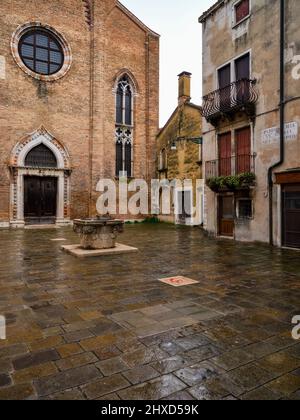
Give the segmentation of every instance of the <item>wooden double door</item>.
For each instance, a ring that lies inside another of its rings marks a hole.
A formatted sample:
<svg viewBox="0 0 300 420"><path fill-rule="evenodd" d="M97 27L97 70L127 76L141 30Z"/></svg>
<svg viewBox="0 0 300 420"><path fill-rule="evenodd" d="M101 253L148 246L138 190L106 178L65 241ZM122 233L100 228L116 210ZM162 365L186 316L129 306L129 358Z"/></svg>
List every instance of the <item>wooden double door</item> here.
<svg viewBox="0 0 300 420"><path fill-rule="evenodd" d="M55 223L57 211L57 177L48 177L26 176L24 178L24 216L26 224L50 224Z"/></svg>
<svg viewBox="0 0 300 420"><path fill-rule="evenodd" d="M283 246L295 248L300 248L300 184L296 185L289 185L283 186L283 195L282 199L283 203Z"/></svg>

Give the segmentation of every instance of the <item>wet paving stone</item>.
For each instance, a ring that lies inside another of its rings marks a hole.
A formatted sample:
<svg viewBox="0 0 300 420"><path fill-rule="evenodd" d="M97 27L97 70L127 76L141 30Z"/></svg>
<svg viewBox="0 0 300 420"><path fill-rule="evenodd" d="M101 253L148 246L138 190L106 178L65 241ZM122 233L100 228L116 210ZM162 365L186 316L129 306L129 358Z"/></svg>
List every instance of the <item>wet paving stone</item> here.
<svg viewBox="0 0 300 420"><path fill-rule="evenodd" d="M74 387L84 384L97 379L102 376L98 369L94 366L85 366L65 371L49 377L40 379L36 381L34 385L37 390L38 395L41 397L56 393Z"/></svg>
<svg viewBox="0 0 300 420"><path fill-rule="evenodd" d="M10 385L11 383L11 377L9 375L5 374L0 374L0 388L6 386Z"/></svg>
<svg viewBox="0 0 300 420"><path fill-rule="evenodd" d="M195 400L195 399L189 392L185 391L180 391L178 392L173 394L168 396L169 397L162 398L162 400L173 401L184 401Z"/></svg>
<svg viewBox="0 0 300 420"><path fill-rule="evenodd" d="M257 366L268 371L273 372L277 374L282 374L290 372L300 367L300 360L288 355L286 352L279 352L268 356L256 362Z"/></svg>
<svg viewBox="0 0 300 420"><path fill-rule="evenodd" d="M298 252L274 249L258 244L241 244L229 241L216 241L204 236L202 230L161 224L149 225L127 226L122 241L141 250L133 259L122 256L82 261L61 252L55 230L0 230L0 313L7 316L7 340L0 340L0 376L5 385L0 385L0 399L43 399L122 398L126 395L132 399L140 398L211 399L277 399L280 387L284 399L296 400L299 396L298 383L300 365L299 344L291 339L291 317L299 312L300 293L299 284L300 262ZM173 276L182 276L194 279L199 283L178 289L162 284L158 279ZM78 240L70 228L60 230L61 235L71 243Z"/></svg>
<svg viewBox="0 0 300 420"><path fill-rule="evenodd" d="M96 364L96 367L101 371L104 376L109 376L128 370L129 366L119 357L115 357L107 360L102 361Z"/></svg>
<svg viewBox="0 0 300 420"><path fill-rule="evenodd" d="M54 363L50 362L51 363L47 363L41 364L37 366L33 366L25 369L19 370L12 374L13 380L15 384L24 383L30 382L38 378L41 378L49 376L54 374L58 371Z"/></svg>
<svg viewBox="0 0 300 420"><path fill-rule="evenodd" d="M241 349L238 349L222 355L211 359L211 362L227 371L232 370L239 367L247 364L253 361L254 361L254 357L245 350Z"/></svg>
<svg viewBox="0 0 300 420"><path fill-rule="evenodd" d="M66 401L70 401L85 400L85 398L81 391L78 389L70 389L72 390L67 390L62 392L53 394L43 398L43 400L49 400Z"/></svg>
<svg viewBox="0 0 300 420"><path fill-rule="evenodd" d="M183 357L179 355L176 355L160 361L153 363L152 364L153 367L162 374L165 374L173 372L187 365L189 365L188 364L187 360Z"/></svg>
<svg viewBox="0 0 300 420"><path fill-rule="evenodd" d="M287 396L299 390L300 390L300 377L289 374L287 374L273 381L266 384L266 387L275 393L280 393Z"/></svg>
<svg viewBox="0 0 300 420"><path fill-rule="evenodd" d="M157 360L161 360L167 357L168 355L159 348L154 346L149 348L143 349L139 349L133 352L129 353L126 354L122 356L122 360L130 367L135 367L137 366L146 364L157 361Z"/></svg>
<svg viewBox="0 0 300 420"><path fill-rule="evenodd" d="M180 381L179 379L172 375L165 375L151 381L134 387L131 387L123 391L118 392L118 394L122 400L156 400L164 398L181 390L185 388L185 384Z"/></svg>
<svg viewBox="0 0 300 420"><path fill-rule="evenodd" d="M134 385L136 385L150 380L155 378L160 375L160 373L152 367L149 365L145 365L143 366L139 366L133 369L123 372L123 376Z"/></svg>
<svg viewBox="0 0 300 420"><path fill-rule="evenodd" d="M96 363L98 360L94 353L90 352L87 352L75 355L63 359L57 360L56 365L60 371L63 371L78 367L83 366L94 363Z"/></svg>
<svg viewBox="0 0 300 420"><path fill-rule="evenodd" d="M283 395L283 394L278 393L271 390L263 386L256 389L248 393L244 394L241 398L241 400L256 401L274 401L282 399Z"/></svg>
<svg viewBox="0 0 300 420"><path fill-rule="evenodd" d="M130 384L124 377L119 374L101 379L97 381L92 382L89 384L82 387L81 389L88 399L96 399L101 397L118 391L122 389L130 386Z"/></svg>
<svg viewBox="0 0 300 420"><path fill-rule="evenodd" d="M265 384L271 381L278 376L276 373L272 373L267 371L260 367L255 364L250 364L231 371L227 374L228 378L239 386L243 389L245 393Z"/></svg>
<svg viewBox="0 0 300 420"><path fill-rule="evenodd" d="M15 370L19 370L49 362L57 360L61 358L56 350L44 350L46 351L42 351L29 354L28 355L17 358L13 361L13 365Z"/></svg>
<svg viewBox="0 0 300 420"><path fill-rule="evenodd" d="M20 385L15 385L11 387L0 388L0 400L29 400L36 399L36 394L34 389L32 385L30 384L22 384Z"/></svg>
<svg viewBox="0 0 300 420"><path fill-rule="evenodd" d="M175 372L176 376L189 386L192 386L196 384L207 380L222 373L222 369L216 367L208 362L204 362L179 370Z"/></svg>

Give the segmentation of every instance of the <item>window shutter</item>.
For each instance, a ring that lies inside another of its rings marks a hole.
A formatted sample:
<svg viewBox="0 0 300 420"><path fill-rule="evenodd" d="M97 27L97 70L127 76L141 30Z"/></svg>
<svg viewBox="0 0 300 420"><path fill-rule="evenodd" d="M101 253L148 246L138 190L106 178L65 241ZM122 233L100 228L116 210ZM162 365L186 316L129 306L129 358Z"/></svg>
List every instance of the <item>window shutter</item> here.
<svg viewBox="0 0 300 420"><path fill-rule="evenodd" d="M236 7L236 23L238 23L244 19L245 17L249 15L250 11L250 5L249 0L242 0Z"/></svg>

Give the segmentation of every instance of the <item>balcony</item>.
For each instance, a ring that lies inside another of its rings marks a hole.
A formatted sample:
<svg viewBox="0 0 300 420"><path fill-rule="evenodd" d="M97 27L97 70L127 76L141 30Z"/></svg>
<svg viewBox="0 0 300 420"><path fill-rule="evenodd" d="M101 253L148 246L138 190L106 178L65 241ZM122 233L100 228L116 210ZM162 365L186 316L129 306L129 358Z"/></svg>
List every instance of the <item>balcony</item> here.
<svg viewBox="0 0 300 420"><path fill-rule="evenodd" d="M255 116L255 105L258 99L258 93L255 87L256 83L256 80L242 79L235 82L224 88L214 91L203 97L203 115L210 124L216 126L222 117L232 118L235 113L239 111L243 111L250 116Z"/></svg>
<svg viewBox="0 0 300 420"><path fill-rule="evenodd" d="M206 184L214 191L217 192L224 190L231 190L248 189L255 184L255 159L256 155L239 155L206 162L205 167Z"/></svg>

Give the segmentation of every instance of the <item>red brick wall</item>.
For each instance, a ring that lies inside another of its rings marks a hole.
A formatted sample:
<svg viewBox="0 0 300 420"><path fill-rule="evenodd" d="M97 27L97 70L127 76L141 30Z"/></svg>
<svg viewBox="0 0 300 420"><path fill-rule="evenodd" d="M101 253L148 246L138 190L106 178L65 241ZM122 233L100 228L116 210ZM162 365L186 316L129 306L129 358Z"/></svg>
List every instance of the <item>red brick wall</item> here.
<svg viewBox="0 0 300 420"><path fill-rule="evenodd" d="M89 187L90 92L90 32L85 20L82 0L26 0L1 0L0 5L0 56L5 56L6 66L5 79L0 81L0 221L8 221L10 175L6 164L13 146L27 134L32 132L42 125L67 148L71 156L73 171L71 177L71 218L88 215ZM112 91L116 75L123 69L129 69L138 85L138 95L135 102L134 157L134 172L136 177L147 177L147 167L150 175L154 174L155 137L158 127L158 93L159 39L148 32L109 0L95 2L95 57L93 159L92 190L101 176L114 177L115 167L114 125L115 121L115 99ZM67 39L72 51L72 63L70 71L61 79L55 82L40 82L25 74L16 64L11 54L10 45L12 35L18 26L30 21L39 21L53 27ZM94 191L93 202L95 203L97 196Z"/></svg>

